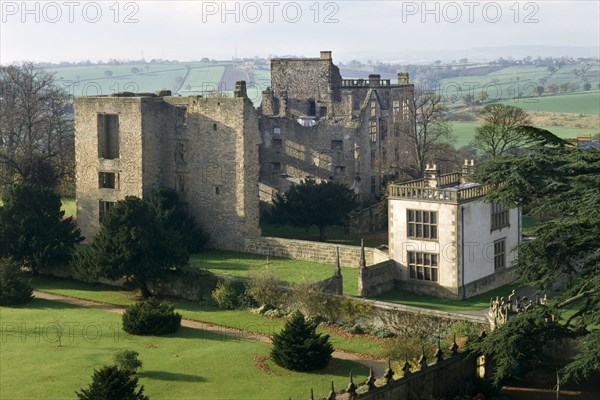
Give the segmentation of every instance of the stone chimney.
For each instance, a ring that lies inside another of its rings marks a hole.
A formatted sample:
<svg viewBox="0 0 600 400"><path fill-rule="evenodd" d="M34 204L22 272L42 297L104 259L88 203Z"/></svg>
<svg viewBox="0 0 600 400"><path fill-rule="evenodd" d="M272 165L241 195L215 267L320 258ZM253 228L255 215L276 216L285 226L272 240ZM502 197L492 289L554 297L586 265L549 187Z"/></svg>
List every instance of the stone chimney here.
<svg viewBox="0 0 600 400"><path fill-rule="evenodd" d="M272 94L270 87L267 87L266 90L262 91L262 97L261 108L262 114L268 116L272 116L276 114Z"/></svg>
<svg viewBox="0 0 600 400"><path fill-rule="evenodd" d="M440 171L437 166L436 164L426 164L425 172L424 175L424 179L427 187L433 188L437 188L438 186L439 179L440 175Z"/></svg>
<svg viewBox="0 0 600 400"><path fill-rule="evenodd" d="M474 174L475 170L475 162L473 159L469 160L465 159L461 171L461 180L463 183L471 181L470 177Z"/></svg>
<svg viewBox="0 0 600 400"><path fill-rule="evenodd" d="M398 80L398 85L408 85L409 83L409 76L408 72L398 72L397 76Z"/></svg>
<svg viewBox="0 0 600 400"><path fill-rule="evenodd" d="M369 86L372 87L379 87L380 85L380 83L381 75L377 74L370 74L369 77Z"/></svg>
<svg viewBox="0 0 600 400"><path fill-rule="evenodd" d="M320 54L320 59L323 60L332 60L332 51L321 51Z"/></svg>
<svg viewBox="0 0 600 400"><path fill-rule="evenodd" d="M234 97L247 97L247 94L246 83L243 79L242 81L237 81L236 84L234 92Z"/></svg>

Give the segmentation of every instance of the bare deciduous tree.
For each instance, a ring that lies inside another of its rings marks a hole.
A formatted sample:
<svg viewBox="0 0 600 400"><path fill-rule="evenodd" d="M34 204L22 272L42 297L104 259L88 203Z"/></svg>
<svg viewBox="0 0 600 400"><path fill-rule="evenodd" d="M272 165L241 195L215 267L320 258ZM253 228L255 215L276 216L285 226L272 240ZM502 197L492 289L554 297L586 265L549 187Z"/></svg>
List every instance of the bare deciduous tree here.
<svg viewBox="0 0 600 400"><path fill-rule="evenodd" d="M483 115L484 124L476 129L476 133L473 142L473 147L481 151L487 156L494 158L513 151L525 145L530 142L531 138L522 131L522 126L530 124L529 116L524 110L517 107L500 104L492 104L486 106L483 110Z"/></svg>
<svg viewBox="0 0 600 400"><path fill-rule="evenodd" d="M35 67L33 63L0 67L0 183L11 183L17 181L41 184L54 188L58 180L65 175L70 174L74 156L73 148L73 111L69 95L56 84L53 74Z"/></svg>

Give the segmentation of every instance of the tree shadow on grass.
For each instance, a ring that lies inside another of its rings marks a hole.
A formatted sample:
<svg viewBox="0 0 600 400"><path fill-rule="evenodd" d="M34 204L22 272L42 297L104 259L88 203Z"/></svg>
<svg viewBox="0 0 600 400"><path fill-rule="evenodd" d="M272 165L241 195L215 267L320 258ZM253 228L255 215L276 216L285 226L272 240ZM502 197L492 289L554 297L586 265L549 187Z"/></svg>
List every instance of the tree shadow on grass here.
<svg viewBox="0 0 600 400"><path fill-rule="evenodd" d="M176 373L163 371L144 371L138 375L144 378L167 381L192 382L204 382L207 380L200 376L193 375L180 373Z"/></svg>

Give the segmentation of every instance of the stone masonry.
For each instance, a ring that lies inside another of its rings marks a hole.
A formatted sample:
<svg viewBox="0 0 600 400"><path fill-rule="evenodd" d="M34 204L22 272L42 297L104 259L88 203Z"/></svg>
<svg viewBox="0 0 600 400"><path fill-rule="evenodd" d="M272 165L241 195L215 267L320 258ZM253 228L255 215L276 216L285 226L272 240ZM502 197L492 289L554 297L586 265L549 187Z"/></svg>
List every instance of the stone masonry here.
<svg viewBox="0 0 600 400"><path fill-rule="evenodd" d="M233 248L236 243L243 243L244 238L261 236L258 221L258 148L261 140L258 130L258 114L245 93L245 82L239 82L234 97L172 97L168 91L151 94L124 93L110 96L75 97L75 105L77 204L78 225L89 240L98 230L103 216L113 203L128 196L143 197L160 186L175 189L185 201L191 212L210 235L212 246L225 249Z"/></svg>
<svg viewBox="0 0 600 400"><path fill-rule="evenodd" d="M372 203L380 193L380 188L385 179L392 177L396 174L401 152L397 137L401 129L412 129L413 123L409 107L414 91L414 85L408 83L408 73L398 73L398 84L391 84L390 80L382 80L379 75L369 75L369 79L342 79L338 67L334 65L330 51L322 51L319 58L271 59L271 87L263 91L259 124L263 142L260 153L260 183L285 192L290 185L308 178L340 181L352 187L363 205ZM261 201L270 202L266 195Z"/></svg>

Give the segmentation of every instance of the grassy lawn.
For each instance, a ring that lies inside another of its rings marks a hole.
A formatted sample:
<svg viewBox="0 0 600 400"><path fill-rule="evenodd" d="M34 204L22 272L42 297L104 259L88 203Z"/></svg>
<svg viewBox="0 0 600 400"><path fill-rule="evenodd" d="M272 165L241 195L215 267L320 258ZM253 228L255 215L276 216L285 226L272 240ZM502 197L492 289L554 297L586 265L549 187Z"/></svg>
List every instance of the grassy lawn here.
<svg viewBox="0 0 600 400"><path fill-rule="evenodd" d="M182 328L178 333L164 336L128 336L120 329L120 315L106 311L86 309L58 302L36 299L22 307L0 309L2 320L2 350L0 354L0 399L59 399L73 398L75 391L90 384L93 369L112 362L112 356L117 350L130 349L138 352L144 366L139 376L141 384L145 386L145 392L151 399L257 399L308 398L312 386L318 399L326 395L332 380L339 389L347 385L350 369L357 381L364 380L368 373L367 368L349 361L337 360L323 371L311 373L297 373L282 369L267 361L268 372L261 370L256 364L255 357L269 357L270 345L233 338L218 333ZM57 347L57 325L63 328L62 347Z"/></svg>
<svg viewBox="0 0 600 400"><path fill-rule="evenodd" d="M75 199L62 199L62 203L61 208L65 213L64 217L67 218L67 217L71 217L76 218L76 203Z"/></svg>
<svg viewBox="0 0 600 400"><path fill-rule="evenodd" d="M570 93L558 95L537 97L525 99L511 100L501 102L505 104L517 106L526 110L536 111L583 114L596 115L600 114L600 91L591 91L585 92Z"/></svg>
<svg viewBox="0 0 600 400"><path fill-rule="evenodd" d="M331 226L326 228L326 238L327 242L345 245L352 245L359 246L361 242L361 238L364 239L365 246L370 247L376 247L380 245L388 243L388 236L387 231L371 232L365 233L359 236L355 236L344 233L343 226ZM315 241L319 241L319 231L317 227L313 226L307 229L288 226L278 226L271 224L261 223L262 236L286 238L291 239Z"/></svg>
<svg viewBox="0 0 600 400"><path fill-rule="evenodd" d="M173 301L177 310L185 318L263 334L271 334L280 330L284 324L284 319L268 318L242 310L222 310L210 304L181 300ZM137 300L136 293L124 291L112 286L97 284L89 284L73 280L41 276L32 278L32 284L34 288L48 292L72 297L125 306L133 303ZM328 332L331 334L331 341L335 348L364 354L379 355L381 351L380 342L366 336L355 336L351 338Z"/></svg>
<svg viewBox="0 0 600 400"><path fill-rule="evenodd" d="M190 266L206 269L218 275L227 275L247 278L255 271L260 271L267 266L266 256L229 251L213 250L208 252L191 255ZM305 281L314 282L331 277L335 271L335 265L324 264L299 260L294 260L272 257L269 261L269 266L273 268L282 282L288 284ZM344 293L348 295L358 295L357 283L358 277L358 268L342 267L342 274L344 278Z"/></svg>
<svg viewBox="0 0 600 400"><path fill-rule="evenodd" d="M442 299L427 295L423 295L400 291L391 292L378 297L375 299L389 302L445 311L476 311L484 309L488 307L490 302L490 298L506 296L514 289L521 285L512 283L498 288L472 297L465 300L456 300Z"/></svg>

